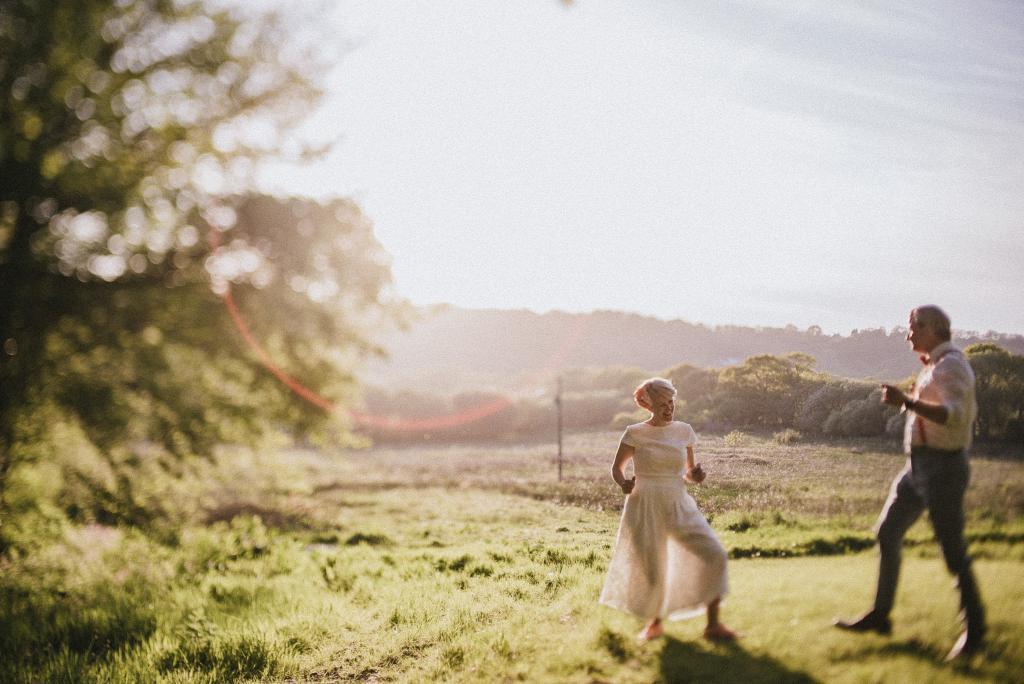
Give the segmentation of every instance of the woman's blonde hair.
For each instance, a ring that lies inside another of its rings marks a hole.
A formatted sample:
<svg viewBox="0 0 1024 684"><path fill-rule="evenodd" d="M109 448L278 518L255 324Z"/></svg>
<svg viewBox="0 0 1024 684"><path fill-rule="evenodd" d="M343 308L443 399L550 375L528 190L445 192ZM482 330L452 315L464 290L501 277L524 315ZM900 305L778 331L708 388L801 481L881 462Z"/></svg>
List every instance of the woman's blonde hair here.
<svg viewBox="0 0 1024 684"><path fill-rule="evenodd" d="M652 395L667 393L673 398L677 392L670 380L658 377L654 377L646 380L637 387L633 393L634 401L639 407L649 410L653 407Z"/></svg>

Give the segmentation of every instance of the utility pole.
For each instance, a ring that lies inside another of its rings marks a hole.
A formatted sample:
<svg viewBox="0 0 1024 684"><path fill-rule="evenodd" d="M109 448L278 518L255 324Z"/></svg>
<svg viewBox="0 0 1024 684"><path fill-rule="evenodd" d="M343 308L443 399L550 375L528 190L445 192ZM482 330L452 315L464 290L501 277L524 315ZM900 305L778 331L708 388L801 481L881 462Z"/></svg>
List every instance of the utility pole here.
<svg viewBox="0 0 1024 684"><path fill-rule="evenodd" d="M557 376L557 386L555 399L555 403L557 411L557 432L558 454L558 481L561 482L563 478L563 442L562 438L563 424L562 375Z"/></svg>

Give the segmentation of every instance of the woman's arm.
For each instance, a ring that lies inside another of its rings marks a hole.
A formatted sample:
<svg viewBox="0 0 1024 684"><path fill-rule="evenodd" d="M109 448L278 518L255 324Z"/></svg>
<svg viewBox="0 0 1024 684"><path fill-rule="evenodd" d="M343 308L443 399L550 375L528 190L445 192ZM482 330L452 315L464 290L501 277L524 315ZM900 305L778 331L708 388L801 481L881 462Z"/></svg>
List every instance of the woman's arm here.
<svg viewBox="0 0 1024 684"><path fill-rule="evenodd" d="M626 480L623 469L636 452L633 446L620 442L611 470L612 477L616 483L621 487L624 494L630 494L635 486L635 476L630 479Z"/></svg>
<svg viewBox="0 0 1024 684"><path fill-rule="evenodd" d="M692 446L686 446L686 470L684 480L698 484L704 481L706 476L699 464L695 464L694 450Z"/></svg>

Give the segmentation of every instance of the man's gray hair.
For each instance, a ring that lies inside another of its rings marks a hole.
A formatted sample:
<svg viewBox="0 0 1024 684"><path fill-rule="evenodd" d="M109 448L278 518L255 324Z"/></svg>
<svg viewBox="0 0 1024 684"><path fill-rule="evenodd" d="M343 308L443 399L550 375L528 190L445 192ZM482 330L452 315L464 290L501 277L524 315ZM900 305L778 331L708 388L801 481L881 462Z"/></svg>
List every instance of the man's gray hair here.
<svg viewBox="0 0 1024 684"><path fill-rule="evenodd" d="M951 324L949 316L940 308L934 305L926 305L915 308L911 313L912 319L919 324L929 326L942 340L949 341L951 338Z"/></svg>

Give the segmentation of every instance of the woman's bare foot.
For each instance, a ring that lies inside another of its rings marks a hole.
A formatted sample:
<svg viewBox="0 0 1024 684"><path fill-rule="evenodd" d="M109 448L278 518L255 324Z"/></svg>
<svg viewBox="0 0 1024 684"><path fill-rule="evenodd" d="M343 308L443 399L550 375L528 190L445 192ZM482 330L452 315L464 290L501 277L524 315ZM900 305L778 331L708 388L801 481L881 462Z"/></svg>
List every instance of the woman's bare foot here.
<svg viewBox="0 0 1024 684"><path fill-rule="evenodd" d="M704 631L704 638L717 642L729 642L737 640L740 635L731 630L721 623L717 623L713 625L708 625Z"/></svg>
<svg viewBox="0 0 1024 684"><path fill-rule="evenodd" d="M660 620L655 620L646 625L645 627L637 636L637 640L642 642L649 641L656 639L662 636L664 632L663 626Z"/></svg>

